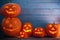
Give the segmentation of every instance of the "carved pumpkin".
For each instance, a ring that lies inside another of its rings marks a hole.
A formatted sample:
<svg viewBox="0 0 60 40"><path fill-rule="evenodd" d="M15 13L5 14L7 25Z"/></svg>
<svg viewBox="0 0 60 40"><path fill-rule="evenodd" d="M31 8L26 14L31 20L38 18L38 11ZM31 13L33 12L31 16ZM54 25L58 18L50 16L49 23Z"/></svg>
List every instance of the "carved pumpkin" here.
<svg viewBox="0 0 60 40"><path fill-rule="evenodd" d="M23 31L27 33L30 34L32 33L32 24L30 22L25 22L27 23L24 23L22 32Z"/></svg>
<svg viewBox="0 0 60 40"><path fill-rule="evenodd" d="M19 5L14 3L8 3L4 5L3 5L1 9L2 13L5 17L16 17L21 11L21 9Z"/></svg>
<svg viewBox="0 0 60 40"><path fill-rule="evenodd" d="M21 21L17 18L4 18L2 22L2 30L5 35L13 37L17 36L21 29Z"/></svg>
<svg viewBox="0 0 60 40"><path fill-rule="evenodd" d="M28 38L29 37L27 33L22 31L23 32L19 32L21 33L16 37L19 38Z"/></svg>
<svg viewBox="0 0 60 40"><path fill-rule="evenodd" d="M45 30L43 28L39 27L35 28L33 30L33 36L38 37L44 37L45 35Z"/></svg>
<svg viewBox="0 0 60 40"><path fill-rule="evenodd" d="M60 37L60 24L56 24L52 23L53 24L47 24L46 29L47 34L52 37Z"/></svg>

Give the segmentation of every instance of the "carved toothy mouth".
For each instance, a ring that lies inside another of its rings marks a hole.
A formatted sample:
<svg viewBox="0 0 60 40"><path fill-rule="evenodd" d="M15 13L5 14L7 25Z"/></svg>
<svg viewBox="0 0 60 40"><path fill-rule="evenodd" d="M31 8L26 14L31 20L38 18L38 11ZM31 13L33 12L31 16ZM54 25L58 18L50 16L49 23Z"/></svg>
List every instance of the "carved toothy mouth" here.
<svg viewBox="0 0 60 40"><path fill-rule="evenodd" d="M49 33L54 34L58 32L56 31L50 31L49 29Z"/></svg>
<svg viewBox="0 0 60 40"><path fill-rule="evenodd" d="M42 32L34 32L37 34L42 34Z"/></svg>
<svg viewBox="0 0 60 40"><path fill-rule="evenodd" d="M8 29L4 27L2 28L4 29L11 32L18 29L19 28L13 29Z"/></svg>
<svg viewBox="0 0 60 40"><path fill-rule="evenodd" d="M7 10L5 11L9 14L13 14L15 13L11 11L7 11Z"/></svg>
<svg viewBox="0 0 60 40"><path fill-rule="evenodd" d="M31 30L23 30L26 32L31 32Z"/></svg>

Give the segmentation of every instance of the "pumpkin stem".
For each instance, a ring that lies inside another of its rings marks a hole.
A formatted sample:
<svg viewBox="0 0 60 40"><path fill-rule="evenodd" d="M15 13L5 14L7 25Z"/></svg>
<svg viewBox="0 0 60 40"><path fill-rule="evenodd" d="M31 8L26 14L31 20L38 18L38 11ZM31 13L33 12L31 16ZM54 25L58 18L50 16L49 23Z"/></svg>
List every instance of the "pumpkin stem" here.
<svg viewBox="0 0 60 40"><path fill-rule="evenodd" d="M55 24L55 21L52 23Z"/></svg>
<svg viewBox="0 0 60 40"><path fill-rule="evenodd" d="M53 28L55 24L55 20L53 23Z"/></svg>

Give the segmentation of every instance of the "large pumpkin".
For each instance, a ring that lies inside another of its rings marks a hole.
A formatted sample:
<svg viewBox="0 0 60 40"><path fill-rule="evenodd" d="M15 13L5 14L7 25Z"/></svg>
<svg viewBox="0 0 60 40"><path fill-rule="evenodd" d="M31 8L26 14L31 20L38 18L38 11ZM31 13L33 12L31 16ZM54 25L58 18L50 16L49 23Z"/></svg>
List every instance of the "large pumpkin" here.
<svg viewBox="0 0 60 40"><path fill-rule="evenodd" d="M14 3L8 3L4 5L3 5L1 9L2 14L6 17L16 17L21 11L21 9L19 5Z"/></svg>
<svg viewBox="0 0 60 40"><path fill-rule="evenodd" d="M17 18L4 18L2 22L2 30L5 35L14 37L18 35L21 29L21 21Z"/></svg>
<svg viewBox="0 0 60 40"><path fill-rule="evenodd" d="M60 24L56 24L52 23L51 24L47 24L46 29L47 34L52 37L60 37Z"/></svg>
<svg viewBox="0 0 60 40"><path fill-rule="evenodd" d="M23 31L29 34L30 36L32 33L32 24L29 22L25 22L23 26L22 31Z"/></svg>
<svg viewBox="0 0 60 40"><path fill-rule="evenodd" d="M33 30L33 36L38 37L44 37L45 35L45 30L43 28L39 27L35 28Z"/></svg>

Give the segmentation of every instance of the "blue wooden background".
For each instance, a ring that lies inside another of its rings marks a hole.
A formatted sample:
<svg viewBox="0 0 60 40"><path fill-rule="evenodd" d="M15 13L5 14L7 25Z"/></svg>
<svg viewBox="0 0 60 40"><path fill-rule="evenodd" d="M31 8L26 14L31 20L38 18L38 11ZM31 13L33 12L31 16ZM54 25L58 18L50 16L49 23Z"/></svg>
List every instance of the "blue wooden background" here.
<svg viewBox="0 0 60 40"><path fill-rule="evenodd" d="M0 0L0 9L2 6L3 5L6 3L10 3L8 2L15 3L16 3L20 5L21 7L21 11L22 9L21 14L18 15L18 18L23 22L21 23L27 22L31 22L33 26L33 28L36 27L40 27L40 26L44 28L45 28L45 27L47 23L51 23L55 22L56 23L60 23L59 20L60 22L60 0ZM4 17L1 15L0 16L0 24L1 22Z"/></svg>

